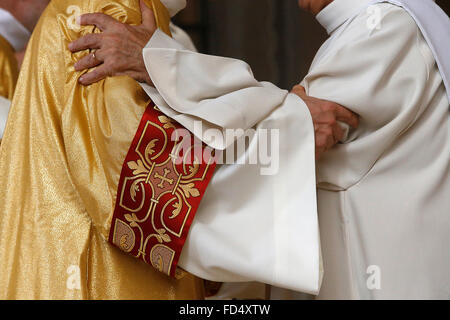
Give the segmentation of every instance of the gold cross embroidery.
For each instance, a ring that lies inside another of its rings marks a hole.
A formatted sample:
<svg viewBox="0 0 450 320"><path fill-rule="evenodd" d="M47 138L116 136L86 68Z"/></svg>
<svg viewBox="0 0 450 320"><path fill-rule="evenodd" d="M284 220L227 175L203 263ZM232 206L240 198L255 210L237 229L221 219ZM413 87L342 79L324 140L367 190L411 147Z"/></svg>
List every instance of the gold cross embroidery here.
<svg viewBox="0 0 450 320"><path fill-rule="evenodd" d="M160 179L161 181L158 185L159 188L163 189L164 187L164 183L167 182L171 185L173 185L174 180L172 179L167 178L167 176L170 172L171 174L171 170L170 170L166 168L164 170L164 176L162 176L157 173L156 172L154 176L156 179Z"/></svg>

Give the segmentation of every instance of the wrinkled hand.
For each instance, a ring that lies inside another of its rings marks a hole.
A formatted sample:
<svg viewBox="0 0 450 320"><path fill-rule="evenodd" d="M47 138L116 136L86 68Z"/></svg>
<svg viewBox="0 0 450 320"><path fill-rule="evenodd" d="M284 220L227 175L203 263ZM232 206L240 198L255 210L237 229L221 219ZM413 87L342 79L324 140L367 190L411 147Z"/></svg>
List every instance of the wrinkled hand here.
<svg viewBox="0 0 450 320"><path fill-rule="evenodd" d="M296 85L292 90L291 93L297 94L305 103L310 111L313 120L315 133L316 155L317 160L322 154L333 147L343 138L345 133L339 124L338 121L344 122L354 128L357 128L359 124L359 117L354 113L339 104L307 96L305 88L300 85Z"/></svg>
<svg viewBox="0 0 450 320"><path fill-rule="evenodd" d="M156 30L157 27L153 11L145 5L144 1L140 0L142 16L142 24L138 26L132 26L121 23L109 16L101 13L85 14L80 17L80 25L95 25L103 32L95 34L89 34L69 44L69 51L76 52L88 49L96 51L81 59L74 65L75 71L81 71L99 66L94 70L85 74L79 78L79 82L84 85L89 85L99 81L107 77L116 76L127 75L140 82L145 82L151 85L151 80L145 67L142 51Z"/></svg>

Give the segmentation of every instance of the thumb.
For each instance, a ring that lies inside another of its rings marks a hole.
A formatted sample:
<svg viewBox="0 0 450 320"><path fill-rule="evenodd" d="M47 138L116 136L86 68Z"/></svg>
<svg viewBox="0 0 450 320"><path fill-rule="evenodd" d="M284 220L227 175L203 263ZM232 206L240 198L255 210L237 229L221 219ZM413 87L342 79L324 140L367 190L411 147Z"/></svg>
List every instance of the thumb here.
<svg viewBox="0 0 450 320"><path fill-rule="evenodd" d="M140 0L140 6L142 17L142 25L153 30L156 29L156 21L153 10L149 7L146 4L144 0Z"/></svg>
<svg viewBox="0 0 450 320"><path fill-rule="evenodd" d="M298 85L294 86L291 92L292 93L297 94L300 98L304 99L307 98L306 89L301 85Z"/></svg>

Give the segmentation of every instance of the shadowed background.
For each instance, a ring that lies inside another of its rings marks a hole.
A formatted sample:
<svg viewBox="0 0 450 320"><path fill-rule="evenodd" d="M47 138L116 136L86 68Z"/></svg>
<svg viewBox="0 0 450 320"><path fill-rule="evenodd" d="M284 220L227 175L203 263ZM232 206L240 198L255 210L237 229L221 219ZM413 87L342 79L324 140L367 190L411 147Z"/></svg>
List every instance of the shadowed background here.
<svg viewBox="0 0 450 320"><path fill-rule="evenodd" d="M191 36L200 52L205 53L242 59L250 64L257 79L272 82L283 88L289 89L296 84L307 74L309 67L316 52L328 36L311 14L302 11L298 8L297 0L188 0L188 7L175 17L175 22L186 30ZM450 0L436 1L449 15L450 9Z"/></svg>

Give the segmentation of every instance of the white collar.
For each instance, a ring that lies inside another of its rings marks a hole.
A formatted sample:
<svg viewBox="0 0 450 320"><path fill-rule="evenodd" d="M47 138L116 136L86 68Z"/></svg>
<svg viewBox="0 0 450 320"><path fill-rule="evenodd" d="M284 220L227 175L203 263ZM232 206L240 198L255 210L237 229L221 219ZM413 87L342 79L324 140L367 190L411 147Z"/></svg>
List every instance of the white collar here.
<svg viewBox="0 0 450 320"><path fill-rule="evenodd" d="M316 17L317 21L327 30L328 34L332 33L349 19L354 16L355 10L359 10L363 6L370 2L370 0L335 0L332 2L319 12L319 13Z"/></svg>
<svg viewBox="0 0 450 320"><path fill-rule="evenodd" d="M15 18L7 11L0 8L0 35L6 39L11 45L15 51L20 51L25 49L27 43L31 35L29 31Z"/></svg>
<svg viewBox="0 0 450 320"><path fill-rule="evenodd" d="M367 5L387 2L404 8L411 16L415 21L422 33L434 55L446 88L449 101L450 101L450 42L448 41L450 33L450 20L448 16L435 2L435 0L335 0L322 10L316 17L320 24L331 34L342 25L361 11Z"/></svg>

